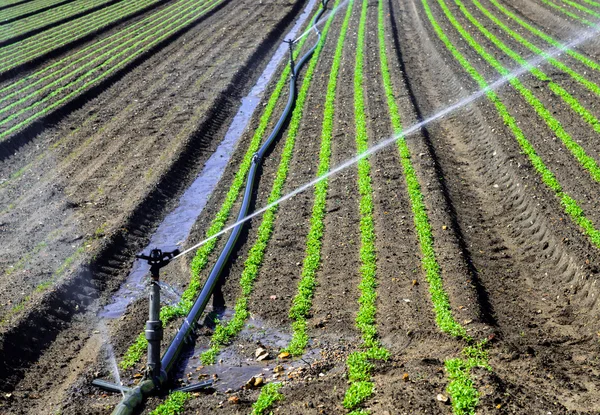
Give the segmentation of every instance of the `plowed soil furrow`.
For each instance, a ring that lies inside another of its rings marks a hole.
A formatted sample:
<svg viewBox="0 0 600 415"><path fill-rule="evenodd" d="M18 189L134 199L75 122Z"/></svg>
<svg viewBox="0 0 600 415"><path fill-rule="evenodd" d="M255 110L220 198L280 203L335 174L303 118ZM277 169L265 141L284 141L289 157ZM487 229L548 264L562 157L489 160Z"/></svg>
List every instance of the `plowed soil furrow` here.
<svg viewBox="0 0 600 415"><path fill-rule="evenodd" d="M199 31L198 38L222 45L221 49L215 49L199 60L198 44L192 43L192 52L181 51L173 48L157 66L161 72L150 72L143 81L152 87L138 94L133 86L128 89L128 95L135 95L138 104L120 112L118 116L105 122L100 131L82 131L69 139L71 144L78 142L87 147L74 160L83 160L88 165L84 172L79 170L68 153L60 169L55 167L40 181L26 191L19 186L15 192L2 195L8 202L16 205L5 218L11 229L5 236L17 242L10 248L18 252L43 234L38 223L50 223L65 206L61 203L39 215L33 214L38 208L39 192L50 183L65 189L66 194L72 195L71 203L82 207L81 215L85 216L90 205L99 205L108 210L100 222L105 224L105 219L117 214L122 207L115 203L121 198L126 207L134 203L123 196L130 191L145 191L162 172L161 164L169 159L169 153L150 160L143 156L147 149L159 145L161 139L166 136L182 139L191 133L198 121L198 117L206 111L208 107L201 105L191 110L191 97L202 95L206 82L217 69L230 66L236 59L215 59L226 46L236 47L234 40L239 31L239 25L246 17L255 18L241 9L231 23L234 30L214 32L212 37L207 29ZM180 70L176 66L184 55L202 67L208 67L202 75L192 72L179 76ZM151 119L162 119L165 123L162 128L148 128L139 123L139 117ZM175 93L183 98L178 105L172 106L165 105ZM2 286L10 288L15 278L23 278L23 272L3 281ZM109 165L129 165L129 169L111 169ZM11 298L21 298L12 291L3 292ZM138 176L131 176L131 170L144 172ZM162 70L167 68L172 75L167 78ZM154 64L150 62L144 68L149 70ZM44 238L48 238L49 229Z"/></svg>
<svg viewBox="0 0 600 415"><path fill-rule="evenodd" d="M134 212L154 197L152 210L165 205L182 189L182 184L192 177L222 135L243 90L251 85L282 33L301 8L301 4L265 4L261 7L233 3L220 13L216 13L163 51L158 53L80 110L73 113L59 125L35 139L48 153L41 163L47 168L47 177L52 176L58 160L53 159L58 153L50 145L68 134L69 126L91 113L100 113L97 128L102 128L102 122L115 123L110 114L116 114L120 108L127 108L130 117L137 111L138 118L126 131L114 125L112 142L122 140L122 152L131 152L128 141L137 136L146 136L147 148L138 147L147 163L129 163L127 158L114 157L112 165L107 164L104 169L130 171L121 187L111 187L111 199L94 207L103 210L120 198L123 208L95 212L86 209L84 226L96 226L89 219L109 217L118 210L120 217L111 217L112 225L121 228L129 220L138 220L131 224L130 231L136 235L122 242L118 254L92 275L91 299L99 295L93 288L113 287L122 276L121 265L127 261L129 249L136 249L152 228L154 219L162 214L158 211L147 210L142 216ZM41 335L37 342L32 341L33 351L22 350L19 361L12 359L10 372L3 363L4 388L16 387L10 411L39 413L38 402L27 399L27 390L35 390L34 394L53 396L51 402L58 407L67 396L56 392L65 390L80 377L66 374L88 369L90 363L98 359L98 349L101 345L88 329L96 311L73 318L75 302L70 304L63 314L64 324L46 323L48 335ZM147 100L156 98L162 102L161 108L166 114L171 99L189 101L185 116L172 123L165 131L154 130L155 117L162 114L141 111L126 102L143 99L147 106L157 104ZM206 33L207 28L230 43L221 45L222 59L207 60L220 50L207 50ZM7 353L11 343L19 340L19 319L14 327L5 332L3 340L4 358L11 359ZM151 93L137 94L123 86L147 82L149 86L161 80L167 84L162 88L148 88ZM69 151L62 154L63 171L75 171L73 164L87 164L88 155L69 159ZM57 371L36 373L35 368L23 374L32 353L40 368L55 367ZM154 180L153 186L137 185L135 177L143 178L149 165L156 171L144 180ZM88 180L88 187L77 186L78 195L92 194L97 184ZM88 131L79 131L71 141L84 144L89 137ZM194 113L196 93L205 95L207 102ZM220 68L219 75L203 79L202 74L213 67ZM23 190L35 182L38 178L23 175ZM33 301L43 310L52 294ZM89 363L78 368L67 363L71 359L81 359ZM156 68L171 74L170 79L157 72L149 77L145 74ZM57 203L65 204L65 195L57 192L52 196ZM196 78L187 72L191 61L196 69ZM181 156L190 150L192 145L194 156L188 160ZM65 373L65 383L57 384L55 380L62 377L55 372ZM104 234L115 238L115 229L108 227ZM16 155L15 159L25 165L29 158ZM207 52L205 60L193 60L201 55L200 50ZM119 181L122 177L118 174L104 177ZM79 305L80 313L89 304L89 300ZM77 341L68 340L81 328ZM61 286L77 280L69 277ZM166 165L180 169L174 174ZM188 54L183 46L193 44ZM90 148L100 148L97 143L89 143ZM69 177L64 177L66 187L70 186ZM37 214L44 215L46 203ZM53 342L61 325L64 329ZM161 134L169 139L154 139ZM40 380L40 376L47 376L47 381ZM129 123L127 116L120 122ZM24 311L30 315L29 305ZM105 140L101 135L94 139ZM198 153L199 147L207 150ZM76 358L81 348L83 354ZM53 252L59 258L62 253ZM35 356L45 350L41 357ZM108 102L107 110L102 106Z"/></svg>
<svg viewBox="0 0 600 415"><path fill-rule="evenodd" d="M500 94L501 98L509 100L516 100L510 107L514 109L514 115L519 120L533 120L537 121L524 123L521 127L532 144L542 159L549 163L553 172L568 194L572 195L578 201L592 221L597 224L597 212L591 208L590 202L594 199L594 192L597 187L596 183L592 180L588 171L584 170L571 153L565 149L564 145L546 123L521 96L509 86L501 87ZM432 7L437 19L450 38L456 41L458 45L463 45L462 39L458 33L447 20L445 15L439 7ZM500 76L497 72L486 65L476 66L489 79L493 80ZM473 62L477 62L479 55L472 49L466 45L460 49ZM537 81L531 79L530 75L524 75L522 83L535 91L536 96L540 99L544 96L530 86ZM584 134L589 128L585 128L580 132L575 129L577 124L565 126L572 138L577 137L579 133ZM546 108L556 108L549 97ZM578 169L576 174L573 174L573 169Z"/></svg>
<svg viewBox="0 0 600 415"><path fill-rule="evenodd" d="M328 190L324 228L323 245L321 254L322 264L317 278L318 286L315 292L313 302L313 317L310 326L309 334L320 341L357 341L358 334L354 326L354 317L358 307L355 302L357 297L356 287L360 280L358 270L360 265L358 256L360 239L358 226L359 220L356 168L352 167L340 173L338 177L330 181ZM334 166L356 153L353 116L353 100L352 77L356 46L356 32L360 15L360 2L355 2L349 23L338 76L338 84L335 102L335 116L332 140L331 165Z"/></svg>
<svg viewBox="0 0 600 415"><path fill-rule="evenodd" d="M452 151L439 151L441 162L447 165L451 174L446 174L446 178L461 200L481 199L481 203L457 204L458 217L468 224L478 224L479 230L468 230L465 234L466 243L480 248L473 251L473 264L478 269L497 322L495 328L500 338L498 344L492 350L491 364L499 378L492 382L497 390L507 389L514 396L505 404L500 404L508 411L532 411L527 407L563 412L567 410L589 411L590 397L597 387L592 376L580 380L582 386L576 394L564 391L554 373L560 372L569 379L581 376L583 367L596 371L588 361L578 364L570 363L568 367L550 358L553 341L582 342L580 350L587 350L592 339L561 323L561 317L570 307L561 290L569 290L569 282L575 274L585 274L585 255L597 255L587 247L587 241L578 238L578 243L564 245L566 234L569 241L575 231L563 219L559 207L524 173L525 165L513 151L513 145L506 139L498 140L500 134L489 134L503 129L493 117L474 116L472 108L469 117L452 117L459 125L458 134L447 133L438 137L444 137L437 147L451 146ZM528 381L524 372L534 367L543 373ZM505 370L505 360L514 359L511 373ZM484 114L494 114L493 109L486 110L488 102L480 102ZM493 393L482 401L491 407ZM528 191L522 194L523 180L528 180ZM541 402L534 404L528 396L541 397ZM518 198L521 205L511 204L511 198ZM508 350L516 351L509 358L505 357ZM469 120L460 127L460 120ZM514 236L522 233L525 238Z"/></svg>

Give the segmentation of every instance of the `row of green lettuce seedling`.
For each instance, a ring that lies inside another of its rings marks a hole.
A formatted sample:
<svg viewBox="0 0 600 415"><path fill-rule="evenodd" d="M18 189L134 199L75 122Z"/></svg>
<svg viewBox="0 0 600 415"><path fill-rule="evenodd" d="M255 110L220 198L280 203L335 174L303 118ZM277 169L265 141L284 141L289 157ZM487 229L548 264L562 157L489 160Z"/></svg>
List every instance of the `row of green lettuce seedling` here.
<svg viewBox="0 0 600 415"><path fill-rule="evenodd" d="M356 413L365 412L357 408L374 394L374 384L371 378L374 367L373 360L387 360L390 352L382 346L378 339L376 320L377 314L376 302L377 298L377 264L376 241L374 220L373 191L371 175L371 165L369 159L361 159L357 165L358 174L359 206L359 212L360 248L359 252L361 280L358 287L360 293L358 301L359 309L354 321L362 336L362 342L361 349L350 354L346 362L349 386L343 400L344 407ZM358 154L364 153L369 148L368 139L364 90L364 62L365 34L368 0L363 0L361 10L357 39L354 74L354 101L355 135L356 146Z"/></svg>
<svg viewBox="0 0 600 415"><path fill-rule="evenodd" d="M158 44L174 34L219 5L224 0L210 0L206 7L191 11L179 18L168 27L156 33L149 39L141 39L117 53L97 67L90 70L77 79L83 83L80 87L75 87L71 84L67 86L62 86L56 89L46 97L27 108L28 111L47 102L51 102L47 106L0 133L0 142L15 132L34 121L42 117L76 97L101 81L108 78L131 62L139 57ZM0 126L4 124L26 111L22 110L0 121ZM68 94L56 99L65 89ZM111 66L113 61L119 61ZM122 60L117 60L125 56ZM90 76L94 76L87 80Z"/></svg>
<svg viewBox="0 0 600 415"><path fill-rule="evenodd" d="M535 77L544 82L551 91L560 98L577 114L585 121L590 124L595 131L600 132L600 123L594 115L588 110L575 98L538 68L532 66L522 57L507 46L491 33L476 19L471 15L460 0L454 0L469 21L495 45L522 66L528 69ZM600 168L594 159L586 153L584 149L575 141L562 125L532 92L522 84L518 78L513 77L508 81L525 99L574 156L577 160L590 174L595 181L600 181ZM480 45L456 19L443 0L440 0L440 4L450 22L473 49L503 76L510 76L510 70L506 68L490 53L486 51L484 47ZM587 81L593 90L600 95L600 89L597 85Z"/></svg>
<svg viewBox="0 0 600 415"><path fill-rule="evenodd" d="M0 42L16 37L36 29L56 22L74 15L107 3L112 0L90 0L83 3L77 2L67 4L58 8L49 10L40 14L32 16L0 26Z"/></svg>
<svg viewBox="0 0 600 415"><path fill-rule="evenodd" d="M190 0L183 4L183 7L172 10L165 9L165 13L157 13L157 18L152 20L152 24L145 25L143 29L134 34L129 33L121 39L114 47L94 56L89 56L85 64L76 67L63 75L64 70L60 70L47 76L58 75L58 77L48 84L36 89L27 95L21 92L30 88L30 86L14 92L19 99L1 108L0 114L4 114L10 111L9 115L0 120L0 127L36 108L41 107L40 113L45 109L44 105L56 99L63 91L68 93L80 83L100 72L105 71L112 66L116 67L121 66L120 58L129 59L128 52L139 55L150 48L143 44L165 32L169 32L171 28L177 26L180 21L205 10L210 9L216 4L215 0L206 0L198 5L194 1ZM15 111L14 108L29 101L29 105ZM31 122L37 118L34 113L30 118ZM63 84L63 81L76 76L77 77ZM42 99L35 99L41 95Z"/></svg>
<svg viewBox="0 0 600 415"><path fill-rule="evenodd" d="M133 2L117 3L88 16L84 16L66 24L61 25L15 43L0 48L0 73L6 72L59 48L98 31L118 20L125 18L149 7L162 0L139 0Z"/></svg>

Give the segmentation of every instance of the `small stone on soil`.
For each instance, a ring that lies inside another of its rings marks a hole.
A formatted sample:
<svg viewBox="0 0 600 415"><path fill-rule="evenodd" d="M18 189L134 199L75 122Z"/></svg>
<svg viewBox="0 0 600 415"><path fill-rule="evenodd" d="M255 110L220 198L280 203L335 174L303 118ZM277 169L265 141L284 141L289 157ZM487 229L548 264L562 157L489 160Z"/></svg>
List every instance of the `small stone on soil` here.
<svg viewBox="0 0 600 415"><path fill-rule="evenodd" d="M449 398L446 396L442 394L438 394L437 396L437 400L443 403L447 403L449 402Z"/></svg>

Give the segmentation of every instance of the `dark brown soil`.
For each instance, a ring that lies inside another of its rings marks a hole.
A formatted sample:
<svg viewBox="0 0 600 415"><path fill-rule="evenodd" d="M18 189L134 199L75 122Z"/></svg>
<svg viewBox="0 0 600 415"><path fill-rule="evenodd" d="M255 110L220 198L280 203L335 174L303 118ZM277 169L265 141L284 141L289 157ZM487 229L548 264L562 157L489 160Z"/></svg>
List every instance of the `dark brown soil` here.
<svg viewBox="0 0 600 415"><path fill-rule="evenodd" d="M110 377L102 344L104 335L93 315L122 281L132 257L220 141L244 91L250 86L302 3L232 1L124 75L91 101L65 116L0 165L0 209L3 250L0 285L3 391L0 408L7 413L107 414L121 398L91 387L93 377ZM477 340L488 338L491 371L476 369L471 373L480 396L477 414L598 413L600 384L598 297L599 251L565 213L557 197L545 186L491 102L483 98L406 137L433 230L435 252L455 319ZM246 327L218 357L218 364L200 368L198 373L220 376L213 391L193 395L184 413L249 413L261 390L240 388L250 376L261 374L268 381L283 381L283 399L272 406L274 414L344 414L342 402L347 389L346 358L360 347L360 333L355 326L359 292L359 199L356 167L350 167L329 180L321 262L308 327L310 346L302 358L281 361L284 374L272 373L276 360L255 361L254 350L265 346L274 358L293 333L288 313L300 279L314 197L312 188L280 206L249 304L251 316ZM436 323L398 150L393 146L371 156L377 260L377 332L392 358L376 364L373 377L376 394L363 406L374 414L450 414L452 406L437 399L438 394L447 395L448 377L443 361L459 356L466 343L442 333ZM385 40L393 86L405 128L475 92L479 88L440 41L427 18L421 0L384 0ZM508 85L497 92L525 135L568 193L580 203L588 218L600 227L600 186L576 161L521 95ZM283 193L289 192L313 178L317 171L326 87L342 20L342 12L334 19L311 84ZM355 0L338 77L331 159L332 167L355 155L354 72L358 24L362 2ZM368 0L364 78L369 143L373 144L393 133L379 65L377 0ZM600 159L596 133L535 77L525 74L521 80L596 162ZM566 39L583 25L534 0L502 0L513 12L558 39ZM200 241L222 203L261 115L255 113L217 187L184 246ZM261 221L260 216L247 225L223 277L221 318L228 319L240 291L239 279ZM140 299L107 328L118 360L144 326L146 301ZM436 0L427 0L437 21L462 54L491 82L500 76L456 32ZM265 205L279 164L286 131L263 163L253 203L256 208ZM540 67L599 118L598 97L546 63ZM516 66L470 24L452 0L445 0L450 10L475 39L509 68ZM532 53L495 27L469 0L462 0L473 15L516 52L529 59ZM189 280L189 258L165 268L164 280L183 291ZM215 313L204 316L189 367L198 366L196 355L209 346ZM600 85L600 74L566 57L563 62ZM549 46L503 17L504 22L542 49ZM595 60L600 55L597 40L578 49ZM143 370L144 362L120 375L128 385ZM141 413L148 413L163 401L164 396L149 398ZM207 274L225 240L221 237L203 275ZM165 346L178 326L176 321L165 329ZM71 276L83 264L89 264L90 273ZM274 113L280 114L288 97L283 94ZM499 17L501 13L487 0L479 1ZM240 371L233 379L222 375L229 369ZM50 289L35 289L50 280ZM16 347L26 350L18 359Z"/></svg>

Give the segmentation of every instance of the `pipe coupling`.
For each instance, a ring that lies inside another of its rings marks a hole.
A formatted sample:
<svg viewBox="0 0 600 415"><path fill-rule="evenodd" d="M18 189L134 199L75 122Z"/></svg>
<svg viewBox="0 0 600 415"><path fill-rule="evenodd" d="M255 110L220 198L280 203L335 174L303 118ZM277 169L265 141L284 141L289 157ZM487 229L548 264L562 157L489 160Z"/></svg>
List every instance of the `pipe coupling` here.
<svg viewBox="0 0 600 415"><path fill-rule="evenodd" d="M147 321L146 323L145 336L148 341L154 341L158 340L159 341L163 339L163 332L162 323L159 319L158 321Z"/></svg>

